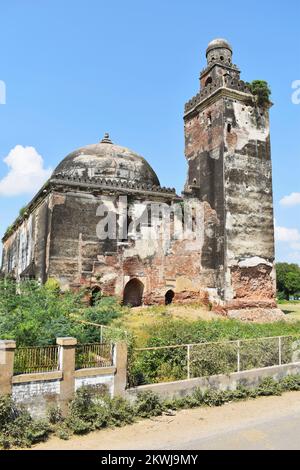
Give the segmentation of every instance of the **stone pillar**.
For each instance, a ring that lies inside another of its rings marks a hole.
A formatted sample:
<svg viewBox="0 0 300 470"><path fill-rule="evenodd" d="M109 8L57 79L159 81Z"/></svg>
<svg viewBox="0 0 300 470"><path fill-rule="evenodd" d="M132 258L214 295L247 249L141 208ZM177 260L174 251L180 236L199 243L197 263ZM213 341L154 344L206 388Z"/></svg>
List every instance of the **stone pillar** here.
<svg viewBox="0 0 300 470"><path fill-rule="evenodd" d="M15 341L11 340L0 340L0 395L10 394L12 390L12 380L14 365L14 354L16 346Z"/></svg>
<svg viewBox="0 0 300 470"><path fill-rule="evenodd" d="M68 402L74 397L75 389L75 350L77 342L77 338L67 337L60 337L62 338L57 338L56 343L60 346L59 357L59 367L62 372L62 379L60 385L60 400L62 408L64 412L66 411Z"/></svg>
<svg viewBox="0 0 300 470"><path fill-rule="evenodd" d="M125 341L122 341L115 344L114 349L114 356L113 361L116 368L116 371L114 379L114 396L124 396L126 388L127 382L127 345Z"/></svg>

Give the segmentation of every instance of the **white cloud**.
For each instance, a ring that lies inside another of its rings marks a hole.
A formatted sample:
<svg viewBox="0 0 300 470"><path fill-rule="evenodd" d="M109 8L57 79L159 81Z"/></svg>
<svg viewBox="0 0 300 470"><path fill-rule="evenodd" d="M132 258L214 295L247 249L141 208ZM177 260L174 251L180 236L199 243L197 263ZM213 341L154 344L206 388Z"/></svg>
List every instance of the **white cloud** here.
<svg viewBox="0 0 300 470"><path fill-rule="evenodd" d="M16 145L3 160L9 168L7 175L0 180L0 196L15 196L27 193L35 193L45 182L50 176L52 172L52 168L45 169L42 156L37 152L35 148L30 146L26 147L20 145Z"/></svg>
<svg viewBox="0 0 300 470"><path fill-rule="evenodd" d="M300 233L298 229L282 227L280 226L275 226L275 237L277 241L292 243L295 242L300 242Z"/></svg>
<svg viewBox="0 0 300 470"><path fill-rule="evenodd" d="M300 261L300 231L295 228L288 228L276 225L276 220L274 220L275 232L275 238L276 242L283 242L287 244L287 247L293 251L287 254L287 258L290 262L299 263Z"/></svg>
<svg viewBox="0 0 300 470"><path fill-rule="evenodd" d="M291 206L300 205L300 193L298 192L294 192L289 195L285 196L280 200L280 204L284 206Z"/></svg>

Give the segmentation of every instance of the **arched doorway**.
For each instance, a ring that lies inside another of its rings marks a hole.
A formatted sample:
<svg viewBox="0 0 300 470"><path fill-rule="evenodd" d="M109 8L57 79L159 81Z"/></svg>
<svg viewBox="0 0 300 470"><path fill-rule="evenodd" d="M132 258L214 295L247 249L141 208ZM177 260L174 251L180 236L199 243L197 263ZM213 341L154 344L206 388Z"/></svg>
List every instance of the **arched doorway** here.
<svg viewBox="0 0 300 470"><path fill-rule="evenodd" d="M140 306L142 303L144 287L143 283L139 280L135 278L127 282L127 283L124 289L123 299L123 303L124 305L128 305L133 307Z"/></svg>
<svg viewBox="0 0 300 470"><path fill-rule="evenodd" d="M99 300L101 294L101 290L100 287L96 286L91 289L90 300L90 306L95 306L97 301Z"/></svg>
<svg viewBox="0 0 300 470"><path fill-rule="evenodd" d="M165 295L165 305L167 305L171 304L175 295L174 291L172 290L168 290Z"/></svg>

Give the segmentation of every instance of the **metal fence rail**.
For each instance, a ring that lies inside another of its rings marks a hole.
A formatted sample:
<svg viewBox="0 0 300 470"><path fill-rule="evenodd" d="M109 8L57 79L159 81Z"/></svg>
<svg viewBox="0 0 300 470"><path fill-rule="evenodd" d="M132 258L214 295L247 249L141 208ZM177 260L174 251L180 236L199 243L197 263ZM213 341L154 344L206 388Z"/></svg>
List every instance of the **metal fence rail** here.
<svg viewBox="0 0 300 470"><path fill-rule="evenodd" d="M79 344L76 346L75 361L75 365L76 369L98 367L108 367L113 364L112 349L111 344L107 343L92 343L88 344Z"/></svg>
<svg viewBox="0 0 300 470"><path fill-rule="evenodd" d="M219 374L225 374L291 363L300 362L300 338L295 336L279 336L275 337L256 338L228 341L207 342L143 348L136 348L135 353L135 359L140 371L147 370L147 374L143 378L143 383L151 383L195 378Z"/></svg>
<svg viewBox="0 0 300 470"><path fill-rule="evenodd" d="M17 348L15 352L14 363L14 375L22 374L37 373L48 372L53 371L57 371L59 367L59 357L58 355L59 347L55 345L56 346L36 347L25 347Z"/></svg>

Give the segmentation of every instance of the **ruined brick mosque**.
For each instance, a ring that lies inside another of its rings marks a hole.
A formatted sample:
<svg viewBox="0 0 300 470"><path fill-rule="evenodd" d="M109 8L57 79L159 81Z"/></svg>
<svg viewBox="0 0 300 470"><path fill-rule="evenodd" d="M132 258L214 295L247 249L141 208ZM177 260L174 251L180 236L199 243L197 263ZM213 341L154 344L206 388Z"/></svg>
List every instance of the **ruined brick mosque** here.
<svg viewBox="0 0 300 470"><path fill-rule="evenodd" d="M274 237L271 157L270 151L269 106L259 107L247 84L240 79L240 70L232 61L232 47L225 39L216 39L209 43L206 53L207 65L200 75L200 90L184 107L185 155L188 167L186 183L181 197L172 189L161 187L156 173L145 159L136 153L111 141L108 134L98 143L82 147L67 155L59 164L50 178L36 195L3 238L2 273L17 279L35 279L42 283L53 277L58 281L62 290L86 287L91 296L98 292L115 296L125 303L133 306L182 302L209 301L221 313L239 317L261 314L280 315L275 298ZM147 242L135 235L126 239L98 240L96 229L99 218L95 215L102 195L112 199L126 194L134 216L136 208L149 202L196 204L202 214L201 237L194 241L184 239L164 241L161 237Z"/></svg>

